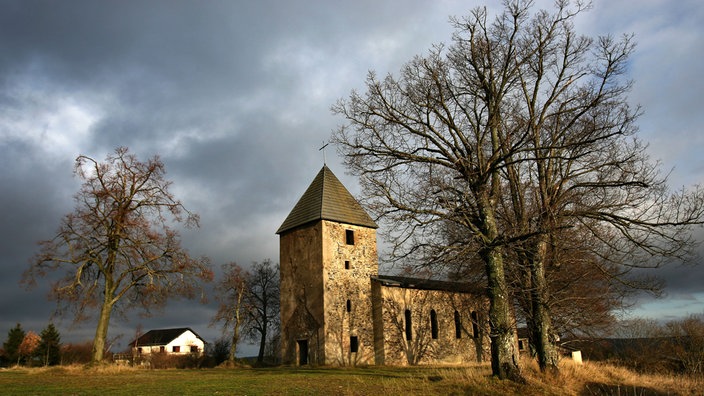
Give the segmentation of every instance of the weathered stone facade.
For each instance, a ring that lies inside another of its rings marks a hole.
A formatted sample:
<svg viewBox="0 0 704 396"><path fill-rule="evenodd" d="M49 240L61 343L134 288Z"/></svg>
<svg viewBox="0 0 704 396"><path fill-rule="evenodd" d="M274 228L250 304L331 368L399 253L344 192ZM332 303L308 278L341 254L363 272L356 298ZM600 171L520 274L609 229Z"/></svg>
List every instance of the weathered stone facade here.
<svg viewBox="0 0 704 396"><path fill-rule="evenodd" d="M464 286L454 283L378 275L378 256L376 238L376 225L327 167L323 167L277 232L280 236L281 320L282 360L284 364L339 365L457 363L482 360L488 352L489 345L484 322L485 299L478 298Z"/></svg>
<svg viewBox="0 0 704 396"><path fill-rule="evenodd" d="M321 270L322 260L322 225L311 227L301 228L280 237L280 299L282 356L284 362L304 364L324 362L324 356L320 347L325 334L322 330L324 301L323 297L323 274Z"/></svg>
<svg viewBox="0 0 704 396"><path fill-rule="evenodd" d="M323 261L323 270L327 281L324 286L326 346L326 364L344 365L367 364L373 363L373 329L371 321L372 303L369 291L369 278L378 272L376 241L376 229L323 221L323 225L327 256ZM351 235L352 241L346 241L346 235Z"/></svg>
<svg viewBox="0 0 704 396"><path fill-rule="evenodd" d="M373 300L376 364L404 365L431 364L453 364L482 361L489 356L489 340L485 320L486 304L473 293L459 290L452 290L455 285L447 282L433 282L433 287L440 289L444 286L447 290L436 290L424 288L423 279L383 277L372 277L371 286ZM415 280L421 285L409 285Z"/></svg>
<svg viewBox="0 0 704 396"><path fill-rule="evenodd" d="M307 363L338 365L373 364L373 331L371 319L371 297L369 291L369 277L377 273L376 229L322 220L307 227L302 227L282 235L280 239L281 279L281 309L283 362L301 364L301 346L308 346ZM346 235L352 235L354 244L347 244Z"/></svg>

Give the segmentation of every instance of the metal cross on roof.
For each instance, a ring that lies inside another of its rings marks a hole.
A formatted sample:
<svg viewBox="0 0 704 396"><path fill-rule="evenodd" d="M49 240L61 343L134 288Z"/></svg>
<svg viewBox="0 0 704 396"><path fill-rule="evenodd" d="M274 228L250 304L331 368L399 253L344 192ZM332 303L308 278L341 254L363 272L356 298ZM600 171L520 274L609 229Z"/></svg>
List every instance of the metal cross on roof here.
<svg viewBox="0 0 704 396"><path fill-rule="evenodd" d="M319 151L323 150L324 161L324 165L326 165L326 157L325 148L330 144L323 141L323 146L319 148Z"/></svg>

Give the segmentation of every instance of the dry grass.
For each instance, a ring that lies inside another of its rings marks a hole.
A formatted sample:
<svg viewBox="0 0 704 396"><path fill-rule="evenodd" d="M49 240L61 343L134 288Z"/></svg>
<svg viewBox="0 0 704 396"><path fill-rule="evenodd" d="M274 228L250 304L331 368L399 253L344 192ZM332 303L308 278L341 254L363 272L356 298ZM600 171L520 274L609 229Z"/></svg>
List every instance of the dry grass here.
<svg viewBox="0 0 704 396"><path fill-rule="evenodd" d="M0 394L122 394L126 395L181 394L318 395L334 394L341 395L512 395L643 395L704 395L704 382L700 379L654 375L640 375L622 367L586 362L582 365L576 365L570 360L563 360L558 374L542 374L533 361L522 361L526 384L518 384L493 378L489 364L477 364L459 367L377 367L355 368L272 368L268 369L224 368L197 370L164 369L156 370L113 365L103 365L94 367L72 366L27 369L19 368L0 370Z"/></svg>
<svg viewBox="0 0 704 396"><path fill-rule="evenodd" d="M558 392L555 394L584 395L704 395L704 380L686 376L672 376L652 374L640 374L626 368L605 363L587 362L576 364L571 359L563 359L560 364L560 372L555 375L540 373L536 361L523 361L524 371L529 383L537 387L544 387L548 390Z"/></svg>

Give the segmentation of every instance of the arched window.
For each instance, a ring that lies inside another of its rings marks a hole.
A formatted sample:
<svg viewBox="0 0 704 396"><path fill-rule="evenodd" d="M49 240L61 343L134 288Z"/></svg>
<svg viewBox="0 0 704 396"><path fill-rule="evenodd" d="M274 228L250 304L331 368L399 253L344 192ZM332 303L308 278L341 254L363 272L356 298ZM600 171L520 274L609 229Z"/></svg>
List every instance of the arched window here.
<svg viewBox="0 0 704 396"><path fill-rule="evenodd" d="M405 311L405 330L406 340L412 340L412 329L411 316L411 312L408 308Z"/></svg>
<svg viewBox="0 0 704 396"><path fill-rule="evenodd" d="M458 311L456 309L454 312L455 333L456 340L461 338L461 317Z"/></svg>
<svg viewBox="0 0 704 396"><path fill-rule="evenodd" d="M431 327L431 331L432 339L437 339L438 337L438 326L437 315L435 310L431 310L430 313Z"/></svg>
<svg viewBox="0 0 704 396"><path fill-rule="evenodd" d="M479 337L479 332L478 321L479 323L478 315L476 311L471 311L471 317L473 337L475 338Z"/></svg>

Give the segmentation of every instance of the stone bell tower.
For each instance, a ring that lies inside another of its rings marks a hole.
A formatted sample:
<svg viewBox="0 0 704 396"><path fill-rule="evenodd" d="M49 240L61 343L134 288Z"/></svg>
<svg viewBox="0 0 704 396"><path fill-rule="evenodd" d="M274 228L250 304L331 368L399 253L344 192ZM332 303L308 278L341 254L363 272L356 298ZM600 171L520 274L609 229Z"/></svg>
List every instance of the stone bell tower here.
<svg viewBox="0 0 704 396"><path fill-rule="evenodd" d="M324 165L276 233L280 236L281 339L283 364L300 365L349 365L374 363L374 339L372 325L371 276L378 274L376 235L377 225L326 165Z"/></svg>

